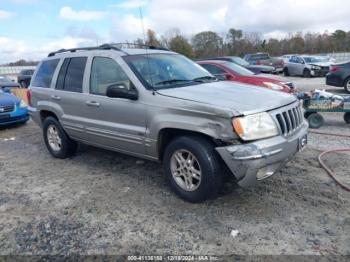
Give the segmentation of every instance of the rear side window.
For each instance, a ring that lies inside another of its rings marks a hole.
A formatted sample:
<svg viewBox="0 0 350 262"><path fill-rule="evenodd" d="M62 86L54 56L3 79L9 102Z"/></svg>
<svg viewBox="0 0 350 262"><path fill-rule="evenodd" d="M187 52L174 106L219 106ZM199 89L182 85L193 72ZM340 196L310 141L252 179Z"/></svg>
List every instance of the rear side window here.
<svg viewBox="0 0 350 262"><path fill-rule="evenodd" d="M117 62L110 58L100 57L95 57L92 64L90 80L90 93L98 95L106 95L106 91L108 86L113 85L118 85L121 87L129 89L133 88L130 81L128 77L121 67Z"/></svg>
<svg viewBox="0 0 350 262"><path fill-rule="evenodd" d="M51 83L53 75L58 64L59 60L60 59L54 59L52 60L44 61L40 66L36 75L32 82L32 85L37 87L50 88Z"/></svg>
<svg viewBox="0 0 350 262"><path fill-rule="evenodd" d="M63 63L60 70L57 80L56 89L61 90L63 90L73 92L77 92L81 93L82 92L83 82L84 73L87 59L86 57L76 57L72 58L66 58Z"/></svg>

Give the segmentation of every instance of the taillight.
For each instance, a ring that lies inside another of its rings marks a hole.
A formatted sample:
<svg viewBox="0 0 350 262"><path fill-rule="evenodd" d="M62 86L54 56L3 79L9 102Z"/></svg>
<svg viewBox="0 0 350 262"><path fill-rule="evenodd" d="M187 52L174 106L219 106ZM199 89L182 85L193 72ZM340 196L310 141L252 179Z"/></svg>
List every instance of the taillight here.
<svg viewBox="0 0 350 262"><path fill-rule="evenodd" d="M340 67L335 65L331 65L333 66L330 66L330 72L336 72L340 70Z"/></svg>
<svg viewBox="0 0 350 262"><path fill-rule="evenodd" d="M29 89L27 89L27 101L29 106L32 106L31 100L32 96L32 91Z"/></svg>

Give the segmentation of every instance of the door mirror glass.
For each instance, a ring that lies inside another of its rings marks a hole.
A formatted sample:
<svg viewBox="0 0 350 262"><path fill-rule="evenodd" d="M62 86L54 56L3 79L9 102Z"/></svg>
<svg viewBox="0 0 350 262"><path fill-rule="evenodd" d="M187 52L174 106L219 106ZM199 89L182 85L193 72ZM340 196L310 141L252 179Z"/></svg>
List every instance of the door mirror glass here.
<svg viewBox="0 0 350 262"><path fill-rule="evenodd" d="M114 84L110 85L107 87L107 91L106 93L107 97L116 98L122 98L132 100L137 100L138 98L138 94L136 89L134 88L128 89L126 85L123 83L119 83L121 84Z"/></svg>

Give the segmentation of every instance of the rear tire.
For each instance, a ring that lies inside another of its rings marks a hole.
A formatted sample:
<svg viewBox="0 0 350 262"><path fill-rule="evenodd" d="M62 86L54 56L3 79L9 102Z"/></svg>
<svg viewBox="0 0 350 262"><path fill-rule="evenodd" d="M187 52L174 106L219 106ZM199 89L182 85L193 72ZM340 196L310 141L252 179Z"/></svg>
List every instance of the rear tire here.
<svg viewBox="0 0 350 262"><path fill-rule="evenodd" d="M310 114L307 118L309 125L310 128L313 128L317 129L321 127L324 123L324 119L323 119L322 115L321 115L318 113L314 113Z"/></svg>
<svg viewBox="0 0 350 262"><path fill-rule="evenodd" d="M345 114L344 112L344 119L345 123L350 124L350 112L346 112Z"/></svg>
<svg viewBox="0 0 350 262"><path fill-rule="evenodd" d="M311 73L309 69L304 69L303 73L303 77L308 78L312 77L311 76Z"/></svg>
<svg viewBox="0 0 350 262"><path fill-rule="evenodd" d="M289 68L284 68L283 70L284 76L290 76L288 69Z"/></svg>
<svg viewBox="0 0 350 262"><path fill-rule="evenodd" d="M43 122L43 135L45 144L48 150L53 157L57 158L64 159L72 155L76 152L77 148L77 142L69 138L61 125L58 120L53 117L46 117Z"/></svg>
<svg viewBox="0 0 350 262"><path fill-rule="evenodd" d="M206 139L195 136L183 136L175 139L169 143L164 152L163 163L164 172L173 191L181 198L186 201L194 203L202 202L210 198L214 198L221 190L223 182L223 175L220 166L220 159L212 143Z"/></svg>
<svg viewBox="0 0 350 262"><path fill-rule="evenodd" d="M350 77L349 77L345 80L344 85L344 90L346 93L350 93Z"/></svg>
<svg viewBox="0 0 350 262"><path fill-rule="evenodd" d="M25 82L26 81L21 81L20 84L21 88L27 88L27 86Z"/></svg>

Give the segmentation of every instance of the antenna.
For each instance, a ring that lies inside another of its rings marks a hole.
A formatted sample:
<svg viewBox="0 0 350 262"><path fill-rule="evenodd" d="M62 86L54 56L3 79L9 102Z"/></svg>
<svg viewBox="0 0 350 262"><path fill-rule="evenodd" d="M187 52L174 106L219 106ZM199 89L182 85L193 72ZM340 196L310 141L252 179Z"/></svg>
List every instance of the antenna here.
<svg viewBox="0 0 350 262"><path fill-rule="evenodd" d="M156 91L154 87L154 83L151 74L150 66L150 62L148 50L149 49L145 48L147 60L147 69L150 81L151 81L152 88L155 93ZM141 23L142 30L143 36L143 41L146 46L146 40L144 24L142 10L141 6L139 6L139 11Z"/></svg>

